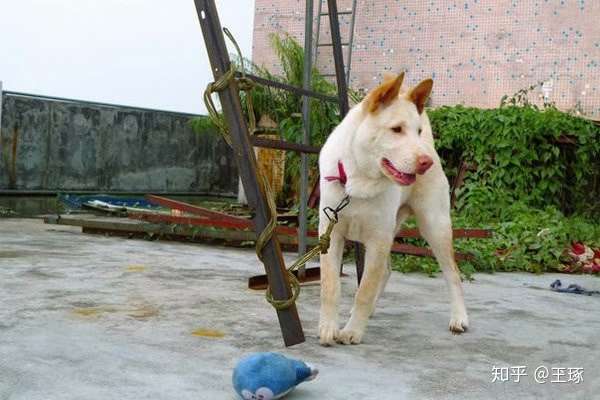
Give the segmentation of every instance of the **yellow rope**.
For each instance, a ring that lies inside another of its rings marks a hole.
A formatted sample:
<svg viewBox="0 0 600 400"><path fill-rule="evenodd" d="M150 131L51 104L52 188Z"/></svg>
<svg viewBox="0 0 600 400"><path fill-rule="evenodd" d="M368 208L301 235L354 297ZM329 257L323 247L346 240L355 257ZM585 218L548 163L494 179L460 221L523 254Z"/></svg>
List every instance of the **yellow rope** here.
<svg viewBox="0 0 600 400"><path fill-rule="evenodd" d="M231 138L229 130L223 116L219 114L212 99L212 94L226 89L229 85L237 84L237 90L247 91L246 101L249 120L248 124L251 135L257 131L252 99L249 93L256 83L246 76L243 66L243 58L239 47L232 34L227 28L223 28L224 32L234 45L238 54L242 68L240 77L236 77L236 68L232 62L229 68L217 81L208 84L204 93L204 101L210 118L214 124L223 136L225 141L231 146ZM347 205L348 197L345 197L335 210L328 208L333 212L334 218L325 212L330 221L325 233L320 237L317 245L301 257L289 267L287 271L292 293L288 299L282 300L274 299L268 285L265 295L268 302L277 310L287 309L294 304L300 294L300 284L293 272L298 268L320 253L326 254L329 248L331 232L338 219L336 214ZM274 234L277 226L277 212L273 193L267 180L262 175L258 175L261 189L267 201L269 212L269 220L265 228L261 231L256 240L256 253L259 259L264 263L262 251Z"/></svg>

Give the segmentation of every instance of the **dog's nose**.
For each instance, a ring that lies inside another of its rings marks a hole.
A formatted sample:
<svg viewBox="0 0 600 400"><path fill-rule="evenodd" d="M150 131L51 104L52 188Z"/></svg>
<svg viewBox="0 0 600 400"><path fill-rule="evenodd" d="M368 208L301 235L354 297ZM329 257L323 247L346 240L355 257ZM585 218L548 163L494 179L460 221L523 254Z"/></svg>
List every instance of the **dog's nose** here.
<svg viewBox="0 0 600 400"><path fill-rule="evenodd" d="M417 157L416 164L416 173L419 174L423 174L432 166L433 162L432 158L430 156L426 155L420 155Z"/></svg>

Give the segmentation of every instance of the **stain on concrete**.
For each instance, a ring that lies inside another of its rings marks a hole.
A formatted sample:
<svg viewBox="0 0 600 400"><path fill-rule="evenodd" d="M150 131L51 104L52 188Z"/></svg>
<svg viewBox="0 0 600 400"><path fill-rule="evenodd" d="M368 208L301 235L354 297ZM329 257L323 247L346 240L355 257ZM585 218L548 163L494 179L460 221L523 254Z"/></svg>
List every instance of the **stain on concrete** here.
<svg viewBox="0 0 600 400"><path fill-rule="evenodd" d="M127 315L134 318L138 320L147 320L151 318L157 317L159 314L159 309L153 305L147 304L141 304L136 306L132 309L127 310Z"/></svg>
<svg viewBox="0 0 600 400"><path fill-rule="evenodd" d="M14 251L0 250L0 258L17 258L22 256L26 254L25 253L21 251Z"/></svg>
<svg viewBox="0 0 600 400"><path fill-rule="evenodd" d="M92 318L97 317L101 312L105 312L107 311L96 307L90 307L88 308L76 308L71 311L73 315L80 317L88 318Z"/></svg>
<svg viewBox="0 0 600 400"><path fill-rule="evenodd" d="M146 267L142 265L130 265L126 267L126 272L142 272L146 271Z"/></svg>
<svg viewBox="0 0 600 400"><path fill-rule="evenodd" d="M225 334L224 332L218 330L202 328L198 328L191 332L193 336L209 338L222 338L226 335Z"/></svg>
<svg viewBox="0 0 600 400"><path fill-rule="evenodd" d="M85 318L95 318L100 317L106 314L121 314L142 321L159 316L159 309L149 304L139 304L137 305L128 307L118 306L101 306L79 307L73 308L71 311L72 315Z"/></svg>

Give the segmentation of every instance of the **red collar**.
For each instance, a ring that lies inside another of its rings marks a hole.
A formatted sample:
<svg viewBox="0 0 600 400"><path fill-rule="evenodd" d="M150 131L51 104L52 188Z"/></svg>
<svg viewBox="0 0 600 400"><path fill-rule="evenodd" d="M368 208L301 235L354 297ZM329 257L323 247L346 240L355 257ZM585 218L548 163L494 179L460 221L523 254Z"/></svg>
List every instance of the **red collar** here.
<svg viewBox="0 0 600 400"><path fill-rule="evenodd" d="M347 180L347 176L342 162L338 160L338 176L325 176L324 179L330 182L335 181L339 181L343 186L346 184Z"/></svg>

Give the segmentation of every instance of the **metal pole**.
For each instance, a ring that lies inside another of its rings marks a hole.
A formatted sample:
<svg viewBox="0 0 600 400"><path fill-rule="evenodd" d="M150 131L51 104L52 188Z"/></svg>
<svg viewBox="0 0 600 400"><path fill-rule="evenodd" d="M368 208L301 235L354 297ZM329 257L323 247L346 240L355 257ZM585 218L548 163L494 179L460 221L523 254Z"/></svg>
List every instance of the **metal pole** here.
<svg viewBox="0 0 600 400"><path fill-rule="evenodd" d="M307 248L307 220L308 184L308 155L302 152L301 157L300 205L299 220L299 239L298 253L301 255L305 253ZM312 66L312 51L313 17L313 0L306 0L305 21L304 60L303 83L303 89L307 90L311 90ZM303 145L310 145L310 98L307 96L303 96L302 110L303 120ZM298 275L301 280L305 279L306 269L303 265L298 271Z"/></svg>
<svg viewBox="0 0 600 400"><path fill-rule="evenodd" d="M349 112L349 105L347 93L347 87L345 75L343 55L339 26L339 19L336 0L328 0L328 9L334 60L336 73L336 79L341 119ZM364 270L364 247L358 242L354 242L354 247L358 281L360 284Z"/></svg>
<svg viewBox="0 0 600 400"><path fill-rule="evenodd" d="M231 82L226 89L218 93L223 113L230 132L233 150L249 204L255 211L254 225L257 235L266 227L270 216L267 202L261 188L257 174L254 152L249 139L248 128L241 107L239 94L236 82ZM215 80L219 79L229 68L231 64L214 0L195 0L195 4L210 62ZM268 242L262 253L265 268L273 297L278 300L285 300L291 297L291 291L288 277L278 240L275 234ZM300 343L305 340L296 305L292 304L288 309L277 310L280 325L285 345L289 346Z"/></svg>
<svg viewBox="0 0 600 400"><path fill-rule="evenodd" d="M346 82L348 86L350 82L351 62L353 41L354 35L354 31L356 16L356 6L357 0L353 0L352 5L352 12L349 35L350 35L348 43L347 56Z"/></svg>
<svg viewBox="0 0 600 400"><path fill-rule="evenodd" d="M349 105L348 100L344 66L343 53L341 42L337 4L336 0L328 0L328 9L334 61L336 74L336 79L341 118L345 117L349 110Z"/></svg>

